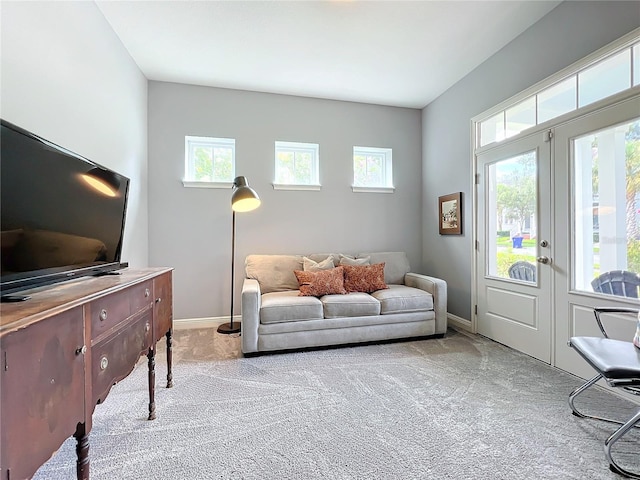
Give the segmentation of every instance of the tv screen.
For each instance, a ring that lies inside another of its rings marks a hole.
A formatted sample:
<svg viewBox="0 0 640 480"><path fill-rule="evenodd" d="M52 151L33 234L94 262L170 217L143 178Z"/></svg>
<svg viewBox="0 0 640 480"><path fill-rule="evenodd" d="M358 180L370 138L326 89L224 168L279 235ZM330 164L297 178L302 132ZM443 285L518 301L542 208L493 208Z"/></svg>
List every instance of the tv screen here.
<svg viewBox="0 0 640 480"><path fill-rule="evenodd" d="M102 274L121 268L121 254L129 184L129 179L6 121L1 119L0 154L0 248L1 252L0 279L0 292L2 296L23 289L56 282L79 276Z"/></svg>

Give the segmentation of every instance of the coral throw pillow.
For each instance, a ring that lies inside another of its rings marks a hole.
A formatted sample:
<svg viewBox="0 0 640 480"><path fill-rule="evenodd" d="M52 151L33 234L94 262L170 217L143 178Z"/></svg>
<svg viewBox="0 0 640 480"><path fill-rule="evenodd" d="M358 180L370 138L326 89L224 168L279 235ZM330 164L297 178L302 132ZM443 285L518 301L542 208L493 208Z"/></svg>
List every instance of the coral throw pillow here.
<svg viewBox="0 0 640 480"><path fill-rule="evenodd" d="M344 286L347 292L361 292L370 293L379 290L388 288L384 280L384 270L385 262L376 264L357 266L343 265L344 273Z"/></svg>
<svg viewBox="0 0 640 480"><path fill-rule="evenodd" d="M346 294L347 292L344 287L344 274L343 267L337 267L329 270L323 270L315 272L294 270L294 274L298 280L300 292L299 296L320 296L332 294Z"/></svg>
<svg viewBox="0 0 640 480"><path fill-rule="evenodd" d="M640 349L640 313L639 311L638 317L638 321L636 333L634 338L633 342L636 347Z"/></svg>

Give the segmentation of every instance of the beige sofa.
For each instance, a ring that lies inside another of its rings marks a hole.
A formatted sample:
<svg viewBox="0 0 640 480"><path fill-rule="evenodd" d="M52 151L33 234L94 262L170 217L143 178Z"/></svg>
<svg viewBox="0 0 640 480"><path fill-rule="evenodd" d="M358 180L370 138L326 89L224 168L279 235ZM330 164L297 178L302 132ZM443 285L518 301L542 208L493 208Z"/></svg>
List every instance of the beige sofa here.
<svg viewBox="0 0 640 480"><path fill-rule="evenodd" d="M445 280L410 272L410 266L405 252L373 252L351 257L338 254L288 255L249 255L245 262L245 278L242 291L242 350L244 354L395 339L430 336L443 336L447 328L447 288ZM302 272L309 263L323 265L323 261L333 273L357 270L349 267L340 268L341 264L353 265L359 263L369 264L380 271L380 264L384 264L384 283L389 287L366 293L362 291L314 296L301 296L299 283L295 271Z"/></svg>

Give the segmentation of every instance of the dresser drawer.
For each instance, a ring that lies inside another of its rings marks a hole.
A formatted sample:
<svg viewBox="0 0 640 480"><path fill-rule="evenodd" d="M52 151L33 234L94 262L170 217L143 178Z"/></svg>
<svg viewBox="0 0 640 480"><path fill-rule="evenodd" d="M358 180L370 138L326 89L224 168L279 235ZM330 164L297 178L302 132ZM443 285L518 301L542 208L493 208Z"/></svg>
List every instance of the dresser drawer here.
<svg viewBox="0 0 640 480"><path fill-rule="evenodd" d="M140 356L147 353L152 341L152 310L149 310L129 325L112 336L92 347L91 352L92 389L93 407L104 400L113 385L127 376L132 371Z"/></svg>
<svg viewBox="0 0 640 480"><path fill-rule="evenodd" d="M91 338L93 340L133 315L147 308L153 304L153 284L151 280L134 286L124 291L111 294L91 302L88 306L88 311L91 321Z"/></svg>

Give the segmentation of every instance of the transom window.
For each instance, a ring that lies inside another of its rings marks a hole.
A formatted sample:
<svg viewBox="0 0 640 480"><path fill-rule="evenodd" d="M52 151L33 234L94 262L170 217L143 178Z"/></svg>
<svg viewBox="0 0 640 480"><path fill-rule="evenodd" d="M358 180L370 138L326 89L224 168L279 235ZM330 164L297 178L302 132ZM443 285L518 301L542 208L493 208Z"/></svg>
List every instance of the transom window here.
<svg viewBox="0 0 640 480"><path fill-rule="evenodd" d="M352 188L354 192L368 192L393 193L394 189L393 185L392 166L392 149L386 148L353 146L353 165L354 179Z"/></svg>
<svg viewBox="0 0 640 480"><path fill-rule="evenodd" d="M477 123L476 144L480 147L504 140L532 127L631 88L640 84L640 44L636 33L632 38L621 43L615 48L599 54L584 64L572 67L535 88L526 95L519 96L511 103Z"/></svg>
<svg viewBox="0 0 640 480"><path fill-rule="evenodd" d="M211 186L216 183L226 187L233 181L235 173L235 139L205 137L185 136L185 176L183 182L184 186Z"/></svg>
<svg viewBox="0 0 640 480"><path fill-rule="evenodd" d="M320 190L319 175L319 145L311 143L290 142L284 141L275 141L275 180L273 185L275 189L291 189Z"/></svg>

